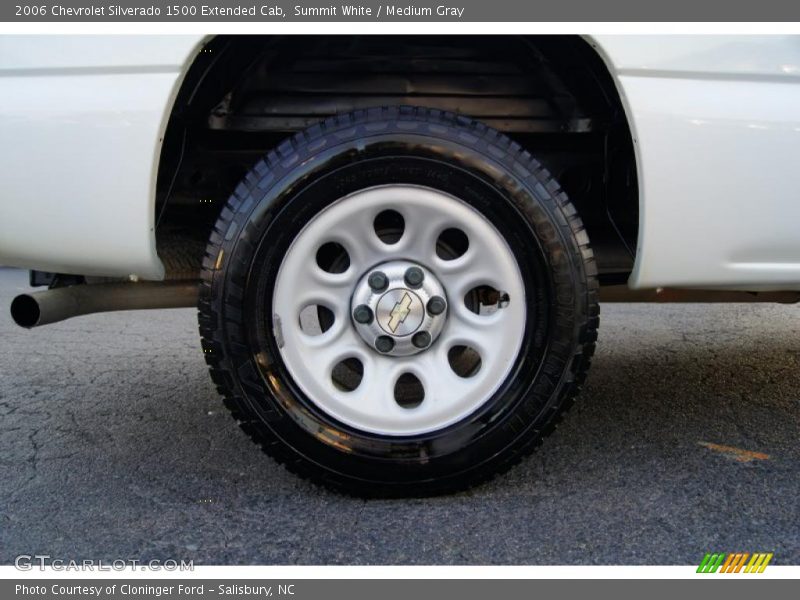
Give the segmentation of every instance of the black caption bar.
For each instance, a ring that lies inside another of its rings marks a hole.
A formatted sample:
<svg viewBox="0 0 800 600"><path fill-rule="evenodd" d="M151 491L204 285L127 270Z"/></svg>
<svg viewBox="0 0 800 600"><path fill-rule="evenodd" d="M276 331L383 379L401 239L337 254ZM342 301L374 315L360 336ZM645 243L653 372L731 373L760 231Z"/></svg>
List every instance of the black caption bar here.
<svg viewBox="0 0 800 600"><path fill-rule="evenodd" d="M593 22L677 21L682 22L743 22L800 21L800 3L783 0L760 0L756 2L741 0L673 0L669 2L649 2L641 0L443 0L436 1L424 0L389 2L377 0L364 0L353 2L263 2L256 0L175 0L168 2L153 0L82 0L32 1L13 0L0 3L0 21L40 22L298 22Z"/></svg>
<svg viewBox="0 0 800 600"><path fill-rule="evenodd" d="M775 579L756 580L726 579L714 581L712 592L709 580L699 577L687 580L430 580L280 580L229 580L157 579L123 580L33 579L0 581L0 598L16 600L46 598L54 600L81 600L96 598L104 600L167 599L229 599L233 598L285 600L336 600L341 599L420 600L453 598L460 600L492 600L498 598L506 600L527 600L545 596L582 598L603 597L646 598L653 600L690 596L700 586L710 595L723 595L731 600L751 598L757 593L771 597L788 597L796 586L795 581Z"/></svg>

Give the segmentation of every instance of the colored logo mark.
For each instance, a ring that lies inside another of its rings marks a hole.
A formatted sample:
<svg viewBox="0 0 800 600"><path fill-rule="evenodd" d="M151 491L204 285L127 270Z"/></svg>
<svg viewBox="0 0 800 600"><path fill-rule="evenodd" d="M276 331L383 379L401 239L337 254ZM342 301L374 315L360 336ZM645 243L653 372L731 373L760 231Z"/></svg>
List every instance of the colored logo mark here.
<svg viewBox="0 0 800 600"><path fill-rule="evenodd" d="M412 300L411 296L406 292L400 302L397 302L390 313L390 319L388 325L392 332L395 333L400 324L404 322L410 311Z"/></svg>
<svg viewBox="0 0 800 600"><path fill-rule="evenodd" d="M773 556L773 553L751 553L706 553L697 569L696 573L737 573L741 572L746 573L763 573Z"/></svg>

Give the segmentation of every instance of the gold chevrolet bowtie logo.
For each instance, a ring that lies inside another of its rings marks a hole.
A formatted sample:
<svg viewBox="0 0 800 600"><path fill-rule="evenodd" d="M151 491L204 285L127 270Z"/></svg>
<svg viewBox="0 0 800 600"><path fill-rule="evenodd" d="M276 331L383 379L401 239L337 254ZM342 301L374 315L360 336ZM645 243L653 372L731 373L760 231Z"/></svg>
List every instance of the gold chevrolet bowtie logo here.
<svg viewBox="0 0 800 600"><path fill-rule="evenodd" d="M401 300L395 304L390 314L390 319L388 323L388 326L392 333L395 333L400 324L404 322L409 313L412 302L411 296L406 292Z"/></svg>

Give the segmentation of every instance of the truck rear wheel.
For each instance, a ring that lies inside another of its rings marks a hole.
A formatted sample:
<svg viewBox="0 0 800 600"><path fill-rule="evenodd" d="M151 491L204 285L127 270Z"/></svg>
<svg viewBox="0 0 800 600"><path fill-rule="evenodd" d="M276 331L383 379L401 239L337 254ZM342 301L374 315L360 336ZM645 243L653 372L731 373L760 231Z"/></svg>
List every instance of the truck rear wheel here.
<svg viewBox="0 0 800 600"><path fill-rule="evenodd" d="M242 428L270 454L294 472L334 489L367 496L425 495L467 488L509 468L533 449L556 424L583 384L594 347L598 318L596 270L585 229L559 186L532 156L502 134L479 123L441 111L404 107L364 110L333 118L289 138L255 165L231 196L213 230L204 261L199 317L204 350L213 379Z"/></svg>

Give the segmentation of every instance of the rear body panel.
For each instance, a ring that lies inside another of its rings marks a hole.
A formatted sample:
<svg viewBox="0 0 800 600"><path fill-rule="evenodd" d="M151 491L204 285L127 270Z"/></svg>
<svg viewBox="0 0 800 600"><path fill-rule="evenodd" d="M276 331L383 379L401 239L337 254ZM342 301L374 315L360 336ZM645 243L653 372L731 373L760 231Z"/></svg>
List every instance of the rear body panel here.
<svg viewBox="0 0 800 600"><path fill-rule="evenodd" d="M0 264L57 272L161 279L164 268L156 255L154 231L155 180L165 124L179 81L199 42L196 37L168 36L1 36L0 41L0 86L4 90L0 113Z"/></svg>
<svg viewBox="0 0 800 600"><path fill-rule="evenodd" d="M800 44L799 36L604 36L594 40L617 81L630 120L637 153L640 193L640 222L638 252L629 285L640 288L665 286L743 289L747 290L800 289Z"/></svg>
<svg viewBox="0 0 800 600"><path fill-rule="evenodd" d="M601 36L588 39L603 57L620 90L635 142L640 190L640 228L635 267L629 283L633 287L672 286L753 290L800 289L800 201L800 38L780 36ZM50 271L159 279L165 272L155 250L155 185L164 131L179 85L205 39L199 36L0 36L0 83L4 91L0 117L0 264Z"/></svg>

